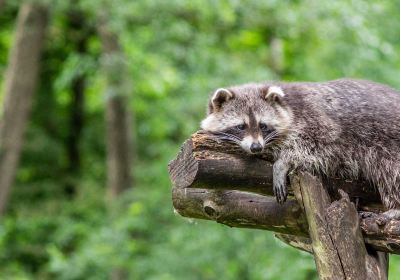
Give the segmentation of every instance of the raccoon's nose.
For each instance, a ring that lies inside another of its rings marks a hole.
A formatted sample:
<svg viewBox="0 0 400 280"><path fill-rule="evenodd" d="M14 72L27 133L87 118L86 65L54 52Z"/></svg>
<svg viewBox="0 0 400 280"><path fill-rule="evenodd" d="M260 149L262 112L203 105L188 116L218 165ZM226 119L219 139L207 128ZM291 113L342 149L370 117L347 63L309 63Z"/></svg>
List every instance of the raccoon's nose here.
<svg viewBox="0 0 400 280"><path fill-rule="evenodd" d="M261 144L257 143L252 143L250 147L250 151L253 153L257 153L262 151L263 147L262 148Z"/></svg>

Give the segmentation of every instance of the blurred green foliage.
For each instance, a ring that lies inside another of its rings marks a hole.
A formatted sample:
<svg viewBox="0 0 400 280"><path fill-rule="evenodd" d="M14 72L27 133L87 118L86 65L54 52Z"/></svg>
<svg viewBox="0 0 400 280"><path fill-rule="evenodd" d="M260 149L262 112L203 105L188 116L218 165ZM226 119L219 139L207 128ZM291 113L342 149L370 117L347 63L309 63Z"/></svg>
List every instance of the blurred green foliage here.
<svg viewBox="0 0 400 280"><path fill-rule="evenodd" d="M226 85L273 79L318 81L348 76L375 80L400 88L399 70L400 37L399 2L350 0L330 1L307 0L303 1L171 0L125 0L107 1L83 0L75 3L68 1L48 1L52 16L45 52L42 61L41 85L36 98L22 157L8 212L0 221L0 279L108 279L115 269L122 269L131 279L317 279L312 257L277 242L271 233L255 230L233 229L209 222L186 220L173 214L166 163L176 155L182 141L198 128L198 124L205 112L207 96L212 89ZM104 128L105 78L99 70L101 47L95 32L88 34L88 53L76 54L68 37L67 10L79 8L84 12L86 25L96 31L96 12L105 7L109 10L111 23L122 43L133 86L128 105L135 118L134 126L136 151L134 188L107 207L104 200L105 186L105 153ZM68 174L65 143L68 133L68 112L71 99L70 82L81 73L86 73L88 86L85 95L85 123L80 149L82 160L81 174ZM0 13L0 73L3 77L12 40L18 1L11 1ZM282 67L278 72L271 63L274 53L270 43L275 39L281 41ZM79 188L73 200L64 195L63 186L72 180ZM400 275L400 258L392 256L390 269L391 280Z"/></svg>

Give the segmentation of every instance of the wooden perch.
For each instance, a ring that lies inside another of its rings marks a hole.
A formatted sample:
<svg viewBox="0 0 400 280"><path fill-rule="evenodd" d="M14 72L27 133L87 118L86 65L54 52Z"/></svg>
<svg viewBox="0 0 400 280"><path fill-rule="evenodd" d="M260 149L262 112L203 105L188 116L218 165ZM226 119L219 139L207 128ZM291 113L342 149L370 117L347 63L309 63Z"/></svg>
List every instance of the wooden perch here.
<svg viewBox="0 0 400 280"><path fill-rule="evenodd" d="M281 233L280 237L285 238L287 242L293 246L305 246L304 250L310 249L309 243L303 242L310 236L306 217L302 208L293 197L293 190L290 189L291 198L283 205L277 204L272 194L272 164L267 161L272 159L267 155L262 158L250 157L235 146L227 143L220 143L211 136L203 132L199 132L186 141L176 159L171 162L169 168L170 175L174 186L172 195L174 207L181 215L186 217L212 220L230 226L262 229ZM336 190L341 189L348 193L351 200L358 203L359 208L375 212L360 212L360 226L365 242L378 251L400 254L400 221L388 221L378 214L383 207L378 194L367 182L351 182L334 178L323 178L323 185L328 188L329 196L333 199L340 199L342 195ZM290 242L290 235L294 237Z"/></svg>
<svg viewBox="0 0 400 280"><path fill-rule="evenodd" d="M271 156L265 155L261 157L250 156L235 145L225 142L220 142L213 136L202 131L193 134L191 138L184 143L179 154L169 165L169 171L171 180L175 188L200 188L218 190L237 190L244 191L266 195L273 195L272 184L272 160ZM365 210L378 211L383 209L378 192L369 183L361 181L348 181L335 178L323 178L323 183L328 189L330 196L335 199L340 199L338 189L341 189L348 193L352 201L357 201L359 207ZM289 195L293 195L293 192L289 185Z"/></svg>
<svg viewBox="0 0 400 280"><path fill-rule="evenodd" d="M291 199L282 205L278 204L274 197L268 197L250 193L235 191L213 191L202 189L185 189L173 188L173 204L178 213L186 217L213 220L232 227L236 227L262 229L277 232L308 237L308 229L307 222L299 205L295 200Z"/></svg>
<svg viewBox="0 0 400 280"><path fill-rule="evenodd" d="M265 196L249 193L237 191L215 191L203 189L193 189L189 188L185 189L173 188L172 198L174 207L179 214L185 217L210 220L233 227L261 229L297 236L305 237L309 236L308 232L307 221L305 216L296 200L290 199L282 206L277 203L274 197ZM364 241L372 247L377 250L396 254L400 254L400 233L395 234L400 230L400 221L393 220L385 222L380 215L362 212L360 215L361 219L360 224L364 237Z"/></svg>
<svg viewBox="0 0 400 280"><path fill-rule="evenodd" d="M291 180L296 197L304 210L309 226L309 232L312 242L312 248L314 255L317 268L322 279L325 279L325 275L336 275L337 279L345 279L345 274L339 252L335 246L336 241L332 238L326 215L325 210L330 204L330 198L320 182L315 177L305 174L302 176L296 176Z"/></svg>

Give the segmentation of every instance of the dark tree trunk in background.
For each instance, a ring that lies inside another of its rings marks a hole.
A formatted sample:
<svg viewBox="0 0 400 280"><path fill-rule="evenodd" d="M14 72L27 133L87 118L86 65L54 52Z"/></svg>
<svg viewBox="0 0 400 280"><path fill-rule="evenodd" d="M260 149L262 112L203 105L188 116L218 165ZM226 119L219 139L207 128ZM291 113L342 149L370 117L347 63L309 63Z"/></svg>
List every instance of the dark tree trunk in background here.
<svg viewBox="0 0 400 280"><path fill-rule="evenodd" d="M103 58L102 56L103 69L107 77L106 108L107 151L107 177L108 199L113 199L123 191L131 186L132 182L131 170L132 148L132 142L130 128L131 126L130 115L126 109L128 97L130 90L125 61L123 52L116 34L111 30L105 17L100 18L98 29L103 48Z"/></svg>
<svg viewBox="0 0 400 280"><path fill-rule="evenodd" d="M27 3L21 6L18 16L13 47L10 52L8 66L5 79L4 99L2 116L0 126L0 215L4 213L11 186L13 183L23 142L23 136L29 117L32 105L33 96L37 84L41 51L42 51L47 23L47 9L37 4Z"/></svg>
<svg viewBox="0 0 400 280"><path fill-rule="evenodd" d="M0 12L1 12L4 6L5 2L4 0L0 0Z"/></svg>
<svg viewBox="0 0 400 280"><path fill-rule="evenodd" d="M75 184L80 174L81 165L80 148L80 143L82 131L84 123L84 108L85 100L84 96L86 85L86 76L78 68L78 72L71 83L71 100L69 112L69 133L66 140L66 145L68 161L67 171L70 179L67 182L65 186L65 193L69 196L73 196L76 191L76 186ZM84 56L87 52L87 41L89 34L89 29L86 25L84 14L78 10L72 10L69 14L69 22L68 39L73 45L74 50L81 56Z"/></svg>
<svg viewBox="0 0 400 280"><path fill-rule="evenodd" d="M126 107L130 90L124 54L117 35L111 30L105 14L99 16L98 30L101 40L103 48L103 54L102 59L103 69L107 77L106 106L106 121L107 143L107 197L108 201L112 201L122 192L132 185L131 167L132 161L132 149L131 126L130 115ZM123 268L119 267L115 267L111 273L110 280L118 280L127 279L127 271Z"/></svg>

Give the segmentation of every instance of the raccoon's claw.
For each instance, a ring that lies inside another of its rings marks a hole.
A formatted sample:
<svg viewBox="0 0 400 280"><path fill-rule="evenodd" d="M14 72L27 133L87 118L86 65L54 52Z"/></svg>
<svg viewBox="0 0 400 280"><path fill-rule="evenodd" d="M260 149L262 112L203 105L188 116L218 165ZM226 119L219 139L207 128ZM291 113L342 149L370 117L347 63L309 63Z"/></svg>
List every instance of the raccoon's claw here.
<svg viewBox="0 0 400 280"><path fill-rule="evenodd" d="M278 203L281 204L282 204L286 201L287 197L287 189L286 184L275 183L274 181L274 185L273 188L274 194Z"/></svg>

